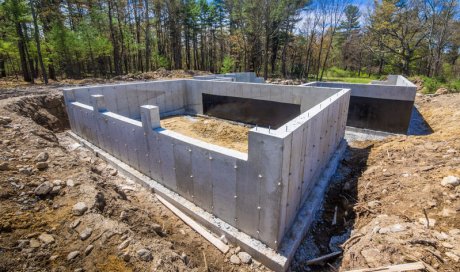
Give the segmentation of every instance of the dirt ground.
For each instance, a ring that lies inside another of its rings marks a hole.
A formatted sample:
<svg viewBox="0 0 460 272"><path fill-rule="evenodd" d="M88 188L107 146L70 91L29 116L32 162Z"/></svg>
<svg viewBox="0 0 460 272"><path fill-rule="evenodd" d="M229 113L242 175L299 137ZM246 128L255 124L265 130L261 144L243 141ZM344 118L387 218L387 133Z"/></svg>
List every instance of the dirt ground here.
<svg viewBox="0 0 460 272"><path fill-rule="evenodd" d="M266 271L264 267L254 261L250 264L232 264L229 259L238 249L232 248L231 252L224 255L160 204L153 194L122 176L95 155L79 145L66 135L65 131L68 127L61 95L58 90L64 84L58 83L48 87L16 84L4 81L0 86L0 271ZM446 176L460 177L460 95L449 94L437 96L418 95L416 102L419 110L434 132L426 136L394 136L378 141L351 142L333 180L317 223L299 248L291 267L293 271L340 271L416 261L423 261L438 271L460 271L460 186L440 184ZM187 121L172 129L180 133L180 129L193 130L197 137L207 139L220 131L227 137L229 129L241 129L242 134L247 133L247 127L223 127L222 123L213 125L212 119L197 118L196 122ZM306 260L341 249L344 253L319 265L307 267ZM237 143L229 148L244 151L248 144L242 144L247 136L239 138L225 138L225 143ZM83 207L73 206L84 201L87 211ZM161 125L174 126L166 123L169 119L164 119ZM335 213L337 221L332 224Z"/></svg>
<svg viewBox="0 0 460 272"><path fill-rule="evenodd" d="M161 120L161 126L165 128L193 138L199 139L206 142L246 153L248 152L248 133L251 127L244 125L226 121L225 120L201 116L173 116Z"/></svg>

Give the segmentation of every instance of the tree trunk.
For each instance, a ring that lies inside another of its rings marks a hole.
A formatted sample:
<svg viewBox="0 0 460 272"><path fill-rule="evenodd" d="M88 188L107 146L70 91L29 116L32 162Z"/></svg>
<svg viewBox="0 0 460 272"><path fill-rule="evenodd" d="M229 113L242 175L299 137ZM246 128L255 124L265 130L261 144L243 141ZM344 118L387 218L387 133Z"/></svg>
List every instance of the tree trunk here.
<svg viewBox="0 0 460 272"><path fill-rule="evenodd" d="M110 0L108 2L108 12L109 22L110 34L112 42L113 48L113 57L115 72L116 76L121 74L120 64L118 43L115 34L115 32L112 19L112 8L113 10L112 1Z"/></svg>
<svg viewBox="0 0 460 272"><path fill-rule="evenodd" d="M38 28L37 17L35 12L35 8L32 0L30 0L30 3L33 20L34 28L34 34L37 50L38 58L40 63L40 67L42 72L43 80L45 84L48 84L48 79L41 52L39 36Z"/></svg>
<svg viewBox="0 0 460 272"><path fill-rule="evenodd" d="M29 72L28 64L27 63L25 47L24 37L21 24L19 21L16 24L16 30L18 37L18 48L20 56L21 68L24 81L28 82L32 82L33 81L30 73Z"/></svg>
<svg viewBox="0 0 460 272"><path fill-rule="evenodd" d="M145 34L145 51L146 49L145 56L146 60L145 61L145 70L148 71L150 70L150 59L151 55L150 40L150 25L149 14L149 10L148 1L150 0L145 0L145 18L146 24L145 29L146 27Z"/></svg>
<svg viewBox="0 0 460 272"><path fill-rule="evenodd" d="M0 78L5 77L6 77L6 69L5 62L3 58L0 58Z"/></svg>

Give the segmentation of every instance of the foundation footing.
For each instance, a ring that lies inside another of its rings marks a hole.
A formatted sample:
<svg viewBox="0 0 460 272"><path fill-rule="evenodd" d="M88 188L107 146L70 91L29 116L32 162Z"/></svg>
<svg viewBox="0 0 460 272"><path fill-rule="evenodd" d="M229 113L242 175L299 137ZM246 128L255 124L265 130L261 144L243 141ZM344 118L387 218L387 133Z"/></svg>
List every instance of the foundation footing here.
<svg viewBox="0 0 460 272"><path fill-rule="evenodd" d="M218 237L225 236L229 243L239 246L244 251L250 254L253 258L274 271L286 271L293 257L305 234L316 218L315 214L320 208L331 177L335 172L347 146L346 140L342 140L339 146L333 155L330 160L309 196L303 204L290 230L286 235L278 251L273 250L258 240L251 237L212 215L184 198L126 164L72 132L66 132L74 139L94 152L108 163L119 171L123 175L139 183L154 193L159 195L198 223L210 230Z"/></svg>

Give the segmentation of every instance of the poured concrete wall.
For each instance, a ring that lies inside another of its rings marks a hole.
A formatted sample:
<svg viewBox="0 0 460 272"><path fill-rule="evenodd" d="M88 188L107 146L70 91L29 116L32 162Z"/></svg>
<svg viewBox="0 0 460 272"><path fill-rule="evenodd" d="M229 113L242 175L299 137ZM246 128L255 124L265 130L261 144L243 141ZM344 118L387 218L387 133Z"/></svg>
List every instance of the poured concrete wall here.
<svg viewBox="0 0 460 272"><path fill-rule="evenodd" d="M346 88L351 90L350 107L348 111L348 116L347 125L353 127L396 133L406 134L409 127L416 91L416 86L402 76L390 75L386 81L373 81L372 84L360 84L336 82L314 82L305 84L302 86L314 86L336 88Z"/></svg>
<svg viewBox="0 0 460 272"><path fill-rule="evenodd" d="M296 216L298 209L344 135L347 108L350 94L349 90L308 87L219 82L192 80L168 81L106 86L114 91L103 92L104 87L66 89L64 94L72 130L77 134L212 214L276 250ZM258 127L248 131L248 153L243 153L207 143L161 128L160 123L160 113L175 110L201 113L201 93L213 93L278 101L287 101L301 105L302 114L276 130ZM138 89L145 96L133 99ZM141 121L134 119L139 112ZM153 99L158 102L144 105ZM181 98L172 98L176 93ZM169 108L162 111L162 105Z"/></svg>

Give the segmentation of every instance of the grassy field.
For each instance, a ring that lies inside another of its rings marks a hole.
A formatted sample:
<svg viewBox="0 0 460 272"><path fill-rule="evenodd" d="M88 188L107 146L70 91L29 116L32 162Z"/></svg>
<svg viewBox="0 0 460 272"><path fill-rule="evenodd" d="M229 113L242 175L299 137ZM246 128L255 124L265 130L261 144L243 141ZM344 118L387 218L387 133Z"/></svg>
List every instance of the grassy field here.
<svg viewBox="0 0 460 272"><path fill-rule="evenodd" d="M323 81L337 81L351 83L362 83L366 84L372 82L370 81L376 80L375 78L361 77L323 77Z"/></svg>

